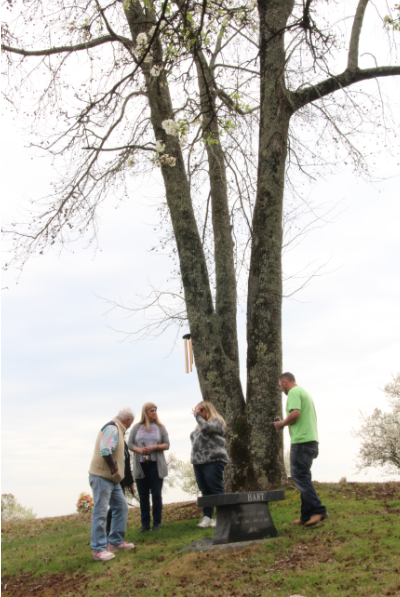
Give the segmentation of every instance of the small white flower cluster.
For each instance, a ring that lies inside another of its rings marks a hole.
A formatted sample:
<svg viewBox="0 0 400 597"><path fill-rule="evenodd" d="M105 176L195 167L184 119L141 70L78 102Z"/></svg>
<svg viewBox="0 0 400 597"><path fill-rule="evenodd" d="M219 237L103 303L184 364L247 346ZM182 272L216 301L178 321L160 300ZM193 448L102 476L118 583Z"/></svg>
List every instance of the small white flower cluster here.
<svg viewBox="0 0 400 597"><path fill-rule="evenodd" d="M176 158L167 154L160 156L159 160L158 160L161 165L167 165L171 167L174 167L176 164Z"/></svg>
<svg viewBox="0 0 400 597"><path fill-rule="evenodd" d="M160 140L157 140L156 143L156 149L157 153L161 153L164 152L165 148L165 144Z"/></svg>
<svg viewBox="0 0 400 597"><path fill-rule="evenodd" d="M163 68L162 65L155 65L151 68L150 73L153 77L158 77L160 74Z"/></svg>
<svg viewBox="0 0 400 597"><path fill-rule="evenodd" d="M142 54L143 54L147 47L148 42L147 35L145 32L141 32L143 33L139 33L136 39L136 47L131 50L132 54L137 58L139 59ZM146 61L147 62L152 59L150 53L146 56L145 62Z"/></svg>
<svg viewBox="0 0 400 597"><path fill-rule="evenodd" d="M135 159L134 156L129 156L129 157L127 161L127 166L130 168L134 167L135 163Z"/></svg>
<svg viewBox="0 0 400 597"><path fill-rule="evenodd" d="M147 34L144 32L140 33L139 33L136 39L136 50L144 49L146 47L147 43Z"/></svg>
<svg viewBox="0 0 400 597"><path fill-rule="evenodd" d="M136 47L132 50L132 54L139 59L147 49L149 41L148 35L144 31L138 34L136 41ZM144 59L144 63L150 63L154 59L149 51ZM150 39L155 27L152 27L149 33ZM158 76L159 74L152 76ZM158 68L160 67L155 67Z"/></svg>
<svg viewBox="0 0 400 597"><path fill-rule="evenodd" d="M168 120L164 120L162 123L162 128L165 130L168 135L173 136L178 136L180 128L178 124L177 124L174 120L170 119Z"/></svg>

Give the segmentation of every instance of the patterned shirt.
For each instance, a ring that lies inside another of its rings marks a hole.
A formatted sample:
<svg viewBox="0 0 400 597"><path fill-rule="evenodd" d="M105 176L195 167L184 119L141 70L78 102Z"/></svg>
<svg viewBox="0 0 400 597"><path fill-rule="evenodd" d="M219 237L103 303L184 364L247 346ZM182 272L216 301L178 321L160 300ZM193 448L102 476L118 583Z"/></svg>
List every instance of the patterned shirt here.
<svg viewBox="0 0 400 597"><path fill-rule="evenodd" d="M111 455L114 451L117 445L118 441L118 429L116 425L108 425L103 430L100 442L100 452L101 456L106 456Z"/></svg>

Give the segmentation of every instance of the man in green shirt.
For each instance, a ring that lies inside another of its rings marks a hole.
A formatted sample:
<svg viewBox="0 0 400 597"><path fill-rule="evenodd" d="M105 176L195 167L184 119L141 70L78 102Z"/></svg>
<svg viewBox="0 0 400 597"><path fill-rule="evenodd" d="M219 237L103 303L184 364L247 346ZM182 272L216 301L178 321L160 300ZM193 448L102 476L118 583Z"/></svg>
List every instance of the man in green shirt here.
<svg viewBox="0 0 400 597"><path fill-rule="evenodd" d="M322 505L311 480L311 468L313 459L318 457L318 443L317 418L313 399L304 389L297 385L293 374L288 372L282 374L279 379L280 389L287 395L286 418L274 423L277 430L283 429L284 426L288 425L291 440L290 463L291 478L301 495L301 518L294 521L294 524L312 526L328 517L326 507Z"/></svg>

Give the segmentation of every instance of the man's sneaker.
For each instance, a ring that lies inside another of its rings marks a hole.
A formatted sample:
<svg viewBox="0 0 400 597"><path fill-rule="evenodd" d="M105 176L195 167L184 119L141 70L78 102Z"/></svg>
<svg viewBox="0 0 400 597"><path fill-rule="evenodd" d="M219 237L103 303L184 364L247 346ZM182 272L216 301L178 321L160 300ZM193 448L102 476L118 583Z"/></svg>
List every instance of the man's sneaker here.
<svg viewBox="0 0 400 597"><path fill-rule="evenodd" d="M208 516L204 516L202 520L197 526L200 528L206 528L212 526L212 521Z"/></svg>
<svg viewBox="0 0 400 597"><path fill-rule="evenodd" d="M209 526L212 527L216 527L217 522L216 519L211 519L210 524Z"/></svg>
<svg viewBox="0 0 400 597"><path fill-rule="evenodd" d="M156 524L154 524L152 530L155 531L159 531L161 530L161 526Z"/></svg>
<svg viewBox="0 0 400 597"><path fill-rule="evenodd" d="M142 526L139 530L138 532L141 533L148 531L150 531L150 526Z"/></svg>
<svg viewBox="0 0 400 597"><path fill-rule="evenodd" d="M93 551L93 556L95 560L100 561L107 561L112 559L115 558L115 555L109 551L104 550L104 551L99 552Z"/></svg>
<svg viewBox="0 0 400 597"><path fill-rule="evenodd" d="M108 550L111 552L116 552L122 550L127 550L132 549L135 547L133 543L131 543L124 541L124 542L118 545L108 544Z"/></svg>

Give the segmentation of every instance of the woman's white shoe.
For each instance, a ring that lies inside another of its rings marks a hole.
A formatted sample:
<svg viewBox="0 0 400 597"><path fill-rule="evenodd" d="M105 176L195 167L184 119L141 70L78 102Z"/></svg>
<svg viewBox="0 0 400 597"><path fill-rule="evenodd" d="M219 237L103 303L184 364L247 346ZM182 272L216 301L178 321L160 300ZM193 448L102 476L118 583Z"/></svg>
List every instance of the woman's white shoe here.
<svg viewBox="0 0 400 597"><path fill-rule="evenodd" d="M200 528L206 528L212 526L212 521L208 516L204 516L200 523L197 526Z"/></svg>

